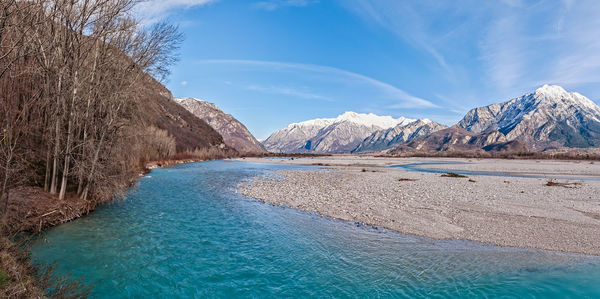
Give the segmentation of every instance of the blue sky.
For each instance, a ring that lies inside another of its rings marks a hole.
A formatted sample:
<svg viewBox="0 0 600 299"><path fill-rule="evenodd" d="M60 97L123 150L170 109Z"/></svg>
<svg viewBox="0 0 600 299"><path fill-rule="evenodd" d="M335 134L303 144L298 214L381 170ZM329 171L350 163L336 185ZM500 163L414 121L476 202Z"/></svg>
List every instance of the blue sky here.
<svg viewBox="0 0 600 299"><path fill-rule="evenodd" d="M571 91L577 91L598 103L600 98L600 1L523 1L515 0L493 1L461 1L331 0L276 0L252 1L230 0L151 0L140 7L140 14L148 23L164 19L178 24L186 39L182 45L180 62L173 67L167 86L176 97L194 97L213 102L244 123L257 138L263 138L290 123L320 117L333 117L346 111L367 112L397 117L428 118L447 125L455 124L470 108L507 100L532 91L545 83L561 85Z"/></svg>

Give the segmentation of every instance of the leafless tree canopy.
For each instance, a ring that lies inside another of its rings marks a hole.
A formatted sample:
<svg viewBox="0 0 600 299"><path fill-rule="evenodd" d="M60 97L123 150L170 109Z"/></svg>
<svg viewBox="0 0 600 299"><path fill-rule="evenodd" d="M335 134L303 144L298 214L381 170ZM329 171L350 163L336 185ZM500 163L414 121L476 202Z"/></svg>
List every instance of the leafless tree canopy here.
<svg viewBox="0 0 600 299"><path fill-rule="evenodd" d="M62 201L69 193L85 199L96 196L110 197L115 191L122 190L136 174L137 166L142 160L155 159L175 154L175 141L165 131L144 124L140 110L144 100L142 90L158 85L151 76L162 80L168 75L170 65L177 59L175 53L182 39L177 27L166 23L159 23L144 29L131 13L139 0L0 0L0 212L5 211L11 187L21 184L39 185Z"/></svg>

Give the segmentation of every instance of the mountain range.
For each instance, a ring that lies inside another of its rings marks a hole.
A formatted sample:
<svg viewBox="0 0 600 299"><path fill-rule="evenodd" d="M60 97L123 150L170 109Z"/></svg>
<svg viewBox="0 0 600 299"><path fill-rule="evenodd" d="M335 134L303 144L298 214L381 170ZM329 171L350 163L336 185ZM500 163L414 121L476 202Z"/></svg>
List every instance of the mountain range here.
<svg viewBox="0 0 600 299"><path fill-rule="evenodd" d="M600 107L587 98L576 92L568 92L559 86L544 85L532 93L501 103L473 109L456 125L472 133L482 133L494 131L498 131L505 135L507 140L518 140L524 143L533 150L538 151L550 148L567 147L590 147L600 145Z"/></svg>
<svg viewBox="0 0 600 299"><path fill-rule="evenodd" d="M352 151L353 153L376 152L391 148L417 138L428 136L437 131L442 130L448 127L427 119L423 120L418 120L405 124L400 124L392 128L384 130L380 130L373 133L366 138Z"/></svg>
<svg viewBox="0 0 600 299"><path fill-rule="evenodd" d="M427 136L416 138L405 143L385 151L384 153L394 155L398 155L402 153L429 152L461 152L484 151L501 152L505 151L514 152L528 152L529 148L523 143L516 140L508 141L505 135L498 131L494 131L480 134L471 133L461 128L455 126L449 128L437 131Z"/></svg>
<svg viewBox="0 0 600 299"><path fill-rule="evenodd" d="M351 112L347 112L335 118L316 119L292 124L274 133L262 143L266 149L273 152L357 153L376 152L398 153L404 151L539 151L561 148L583 148L600 146L600 107L587 98L576 92L568 92L560 86L552 85L544 85L533 92L508 101L474 109L468 112L460 122L450 128L427 119L419 120L409 119L404 117L396 118Z"/></svg>
<svg viewBox="0 0 600 299"><path fill-rule="evenodd" d="M193 98L176 98L175 101L187 110L197 117L203 120L207 123L223 137L225 143L241 153L264 153L265 150L261 143L251 134L245 126L231 115L224 112L217 106L212 103Z"/></svg>
<svg viewBox="0 0 600 299"><path fill-rule="evenodd" d="M366 138L375 132L392 128L401 125L406 125L415 121L402 117L396 119L389 116L378 116L374 114L363 114L352 112L346 112L334 118L315 119L298 123L293 123L282 129L274 133L262 143L266 149L273 152L306 152L329 153L347 153L351 152Z"/></svg>

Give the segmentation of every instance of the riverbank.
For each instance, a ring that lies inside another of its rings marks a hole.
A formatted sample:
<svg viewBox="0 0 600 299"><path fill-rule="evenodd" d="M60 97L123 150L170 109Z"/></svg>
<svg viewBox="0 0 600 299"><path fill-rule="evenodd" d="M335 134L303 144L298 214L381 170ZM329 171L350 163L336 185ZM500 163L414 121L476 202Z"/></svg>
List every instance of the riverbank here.
<svg viewBox="0 0 600 299"><path fill-rule="evenodd" d="M63 201L59 201L57 195L46 192L41 187L20 187L11 190L7 207L6 223L0 233L0 294L0 298L45 298L44 291L47 282L40 283L34 279L36 269L29 262L28 253L19 245L11 241L15 235L23 233L32 234L37 234L49 228L71 221L88 214L93 211L101 204L112 200L115 198L105 198L90 200L81 199L74 193L68 193ZM141 176L148 173L154 168L174 166L178 164L204 161L208 159L193 158L188 155L181 155L181 157L169 158L147 162L139 171ZM77 284L68 284L77 294L78 290ZM134 184L135 180L128 184Z"/></svg>
<svg viewBox="0 0 600 299"><path fill-rule="evenodd" d="M11 191L7 208L6 224L0 234L0 298L45 298L45 290L54 286L51 281L38 281L36 277L40 269L36 269L30 264L27 250L13 241L15 235L23 233L35 234L47 229L86 215L95 209L97 205L110 199L102 201L90 201L81 199L75 194L67 194L65 200L59 201L56 194L51 194L38 187L19 187ZM61 287L69 287L64 289L66 296L69 292L80 293L78 283L65 283Z"/></svg>
<svg viewBox="0 0 600 299"><path fill-rule="evenodd" d="M259 177L239 187L243 195L259 199L269 203L319 213L333 218L384 227L404 233L440 239L461 239L492 243L496 245L600 255L600 185L600 181L554 180L550 183L548 178L524 178L475 175L467 177L446 177L433 173L412 172L383 166L416 163L422 161L464 162L468 164L436 165L442 167L475 171L496 170L523 175L574 176L600 175L600 165L588 162L570 161L501 160L471 159L426 159L420 158L398 159L347 156L292 159L242 159L250 162L303 164L328 166L327 171L279 171L275 177Z"/></svg>

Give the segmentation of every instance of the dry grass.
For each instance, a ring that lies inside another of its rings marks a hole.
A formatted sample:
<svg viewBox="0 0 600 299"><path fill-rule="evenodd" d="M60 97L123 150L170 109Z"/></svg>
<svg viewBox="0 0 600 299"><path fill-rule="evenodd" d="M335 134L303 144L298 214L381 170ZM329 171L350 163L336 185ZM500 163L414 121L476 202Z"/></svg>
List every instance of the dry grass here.
<svg viewBox="0 0 600 299"><path fill-rule="evenodd" d="M274 153L268 152L270 153L260 153L256 154L248 155L248 157L279 157L283 158L292 157L300 158L307 157L326 157L333 156L333 154L321 153Z"/></svg>
<svg viewBox="0 0 600 299"><path fill-rule="evenodd" d="M402 182L407 181L417 181L417 179L403 178L399 178L398 181Z"/></svg>
<svg viewBox="0 0 600 299"><path fill-rule="evenodd" d="M332 166L331 164L323 163L314 163L311 165L320 166Z"/></svg>
<svg viewBox="0 0 600 299"><path fill-rule="evenodd" d="M64 201L57 200L57 196L44 192L42 188L36 187L21 187L12 190L8 207L7 222L5 228L5 233L10 235L22 232L37 233L46 228L60 224L82 216L87 214L94 209L101 200L83 200L73 193L68 193Z"/></svg>
<svg viewBox="0 0 600 299"><path fill-rule="evenodd" d="M440 175L442 176L441 177L461 178L467 178L467 176L451 172L448 173Z"/></svg>
<svg viewBox="0 0 600 299"><path fill-rule="evenodd" d="M50 266L40 270L31 265L29 255L26 250L28 240L24 240L21 244L14 243L5 237L0 237L0 298L88 298L92 287L86 286L80 281L57 275L54 271L54 267Z"/></svg>
<svg viewBox="0 0 600 299"><path fill-rule="evenodd" d="M478 159L483 158L506 159L528 159L551 160L583 160L600 161L600 153L584 151L576 152L495 152L473 151L441 151L439 152L403 152L393 155L387 154L377 155L377 157L421 157L444 158L474 158Z"/></svg>
<svg viewBox="0 0 600 299"><path fill-rule="evenodd" d="M33 277L33 269L26 259L22 252L19 250L18 246L5 237L0 237L0 298L45 298L43 291Z"/></svg>

